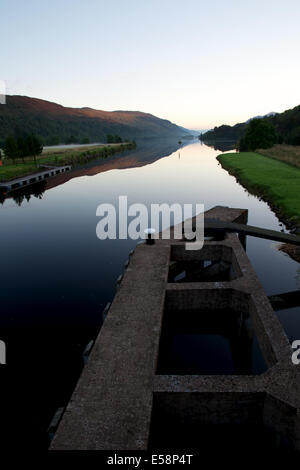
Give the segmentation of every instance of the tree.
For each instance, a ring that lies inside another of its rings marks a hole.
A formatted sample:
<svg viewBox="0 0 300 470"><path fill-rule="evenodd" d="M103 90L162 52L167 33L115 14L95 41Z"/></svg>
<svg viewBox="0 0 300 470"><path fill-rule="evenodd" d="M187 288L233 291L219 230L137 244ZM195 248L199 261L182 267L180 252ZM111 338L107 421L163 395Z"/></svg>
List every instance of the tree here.
<svg viewBox="0 0 300 470"><path fill-rule="evenodd" d="M294 145L300 145L300 126L297 126L292 129L289 135L289 144Z"/></svg>
<svg viewBox="0 0 300 470"><path fill-rule="evenodd" d="M17 142L18 156L20 159L21 157L24 164L24 158L28 156L29 156L29 151L28 144L25 137L21 136L20 136L17 138Z"/></svg>
<svg viewBox="0 0 300 470"><path fill-rule="evenodd" d="M60 144L60 140L58 136L54 135L52 136L51 136L46 140L48 140L47 145L58 145Z"/></svg>
<svg viewBox="0 0 300 470"><path fill-rule="evenodd" d="M5 142L4 150L6 158L14 160L21 157L24 164L24 158L33 156L36 163L36 157L42 153L43 147L39 138L33 134L28 135L18 136L17 140L13 137L8 137Z"/></svg>
<svg viewBox="0 0 300 470"><path fill-rule="evenodd" d="M4 152L7 159L12 159L14 163L14 159L18 158L18 146L16 141L14 137L11 136L6 139L4 147Z"/></svg>
<svg viewBox="0 0 300 470"><path fill-rule="evenodd" d="M73 144L78 143L78 139L73 135L70 135L68 139L67 137L66 144Z"/></svg>
<svg viewBox="0 0 300 470"><path fill-rule="evenodd" d="M115 135L107 134L107 143L122 143L122 139L119 135Z"/></svg>
<svg viewBox="0 0 300 470"><path fill-rule="evenodd" d="M248 125L246 129L245 135L240 139L238 147L240 151L252 151L256 150L260 148L270 148L278 141L278 137L274 127L270 122L265 119L252 119Z"/></svg>
<svg viewBox="0 0 300 470"><path fill-rule="evenodd" d="M29 152L29 155L34 157L34 161L36 162L36 157L42 153L43 149L43 147L38 137L33 134L32 134L26 137L26 146L25 150Z"/></svg>

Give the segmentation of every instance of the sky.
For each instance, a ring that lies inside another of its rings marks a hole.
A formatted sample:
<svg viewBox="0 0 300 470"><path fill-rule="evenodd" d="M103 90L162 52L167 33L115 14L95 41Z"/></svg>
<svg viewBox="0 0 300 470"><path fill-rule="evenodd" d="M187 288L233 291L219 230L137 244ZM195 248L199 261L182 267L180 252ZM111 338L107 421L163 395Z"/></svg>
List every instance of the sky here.
<svg viewBox="0 0 300 470"><path fill-rule="evenodd" d="M300 104L300 0L209 0L0 0L0 42L1 46L0 65L0 81L5 81L6 93L36 97L72 107L89 107L106 110L137 110L151 113L191 129L206 129L225 123L231 125L272 111L281 112Z"/></svg>

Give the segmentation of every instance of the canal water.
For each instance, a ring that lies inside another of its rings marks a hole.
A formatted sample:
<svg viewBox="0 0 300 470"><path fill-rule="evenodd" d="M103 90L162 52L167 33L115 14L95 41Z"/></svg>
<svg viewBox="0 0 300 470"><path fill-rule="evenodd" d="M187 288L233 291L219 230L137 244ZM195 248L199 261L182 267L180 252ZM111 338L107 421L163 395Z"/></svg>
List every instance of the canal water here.
<svg viewBox="0 0 300 470"><path fill-rule="evenodd" d="M116 279L122 272L129 253L138 242L133 240L99 240L96 236L96 226L99 220L96 214L97 206L102 203L118 204L118 196L127 195L129 204L142 202L148 207L153 203L200 203L207 210L216 205L245 208L249 210L249 224L276 230L286 230L266 203L251 195L230 175L221 167L216 158L221 151L196 141L180 146L175 142L140 143L136 150L112 157L93 168L82 169L76 176L56 186L51 182L51 188L36 188L34 194L5 199L0 206L0 339L6 342L7 364L0 367L0 410L2 418L1 441L15 446L46 447L49 443L46 431L56 409L66 404L79 376L82 366L82 354L89 341L95 337L101 325L101 312L114 295ZM247 253L265 290L268 295L300 289L300 265L278 250L276 242L247 237ZM290 340L300 339L300 308L276 312Z"/></svg>

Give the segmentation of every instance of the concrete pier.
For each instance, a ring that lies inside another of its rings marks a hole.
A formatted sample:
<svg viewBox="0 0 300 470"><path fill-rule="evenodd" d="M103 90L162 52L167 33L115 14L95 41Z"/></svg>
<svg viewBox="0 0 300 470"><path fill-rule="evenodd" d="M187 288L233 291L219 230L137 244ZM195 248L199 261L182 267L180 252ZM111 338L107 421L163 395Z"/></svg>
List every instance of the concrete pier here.
<svg viewBox="0 0 300 470"><path fill-rule="evenodd" d="M291 363L292 349L280 323L252 267L237 235L233 233L224 233L224 239L206 241L203 248L197 251L187 251L183 240L156 240L154 245L141 244L136 247L99 335L51 445L51 449L96 450L143 450L160 447L167 448L168 440L167 434L171 428L183 439L187 429L196 440L198 429L217 430L219 426L235 426L238 431L246 426L253 430L253 439L257 429L263 429L276 438L276 446L300 449L300 384L299 367ZM220 308L241 314L252 323L253 329L266 364L266 371L259 375L198 375L159 373L158 365L162 349L163 333L166 312L183 312L182 321L183 328L187 321L186 310L196 317L204 310L210 312ZM218 206L205 213L205 219L242 224L247 224L247 210L227 208ZM207 281L199 280L195 262L202 268L206 261L228 267L224 281L224 271L220 270L220 280ZM176 263L182 263L190 273L185 282L174 282L172 271ZM250 436L249 449L252 445Z"/></svg>

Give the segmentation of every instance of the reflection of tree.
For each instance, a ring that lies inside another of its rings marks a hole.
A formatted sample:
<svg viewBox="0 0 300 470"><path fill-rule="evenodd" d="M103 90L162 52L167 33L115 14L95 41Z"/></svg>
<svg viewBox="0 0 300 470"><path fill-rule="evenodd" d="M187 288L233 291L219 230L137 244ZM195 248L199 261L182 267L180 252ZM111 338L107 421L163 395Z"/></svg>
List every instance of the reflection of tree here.
<svg viewBox="0 0 300 470"><path fill-rule="evenodd" d="M225 152L223 151L235 150L236 146L236 142L234 141L207 141L203 144L215 149L214 150Z"/></svg>
<svg viewBox="0 0 300 470"><path fill-rule="evenodd" d="M43 195L45 191L45 187L46 185L44 182L44 189L43 187L42 192L39 188L37 191L35 187L33 194L33 195L35 198L42 199Z"/></svg>
<svg viewBox="0 0 300 470"><path fill-rule="evenodd" d="M24 199L24 195L19 194L15 194L13 198L13 199L19 207L20 206L21 206L22 203Z"/></svg>
<svg viewBox="0 0 300 470"><path fill-rule="evenodd" d="M11 193L11 196L18 206L21 206L23 202L26 199L28 203L33 195L35 197L41 200L46 188L46 181L42 181L30 186L29 187L18 190Z"/></svg>

